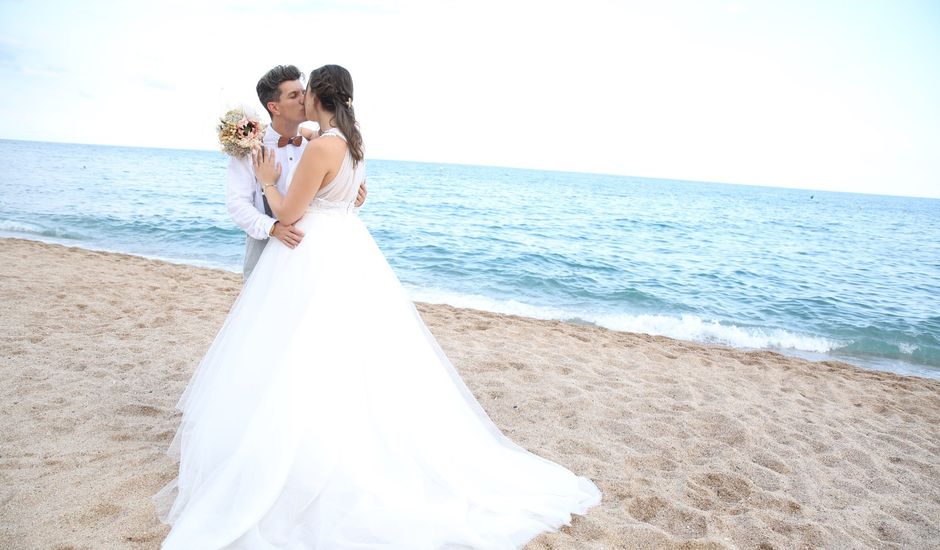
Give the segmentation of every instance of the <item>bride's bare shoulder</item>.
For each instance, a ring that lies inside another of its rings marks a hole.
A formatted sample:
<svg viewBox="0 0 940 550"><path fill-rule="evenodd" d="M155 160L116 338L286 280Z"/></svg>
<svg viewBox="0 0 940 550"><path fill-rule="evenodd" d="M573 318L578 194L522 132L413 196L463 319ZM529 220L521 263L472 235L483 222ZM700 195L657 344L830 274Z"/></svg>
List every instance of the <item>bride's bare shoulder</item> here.
<svg viewBox="0 0 940 550"><path fill-rule="evenodd" d="M327 134L319 137L309 143L307 147L308 149L312 147L316 150L327 152L337 152L344 153L346 149L346 144L345 140L338 136L331 134Z"/></svg>
<svg viewBox="0 0 940 550"><path fill-rule="evenodd" d="M331 165L342 161L346 151L346 144L344 140L338 137L329 135L325 135L317 138L308 143L304 152L303 157L315 163L324 162Z"/></svg>

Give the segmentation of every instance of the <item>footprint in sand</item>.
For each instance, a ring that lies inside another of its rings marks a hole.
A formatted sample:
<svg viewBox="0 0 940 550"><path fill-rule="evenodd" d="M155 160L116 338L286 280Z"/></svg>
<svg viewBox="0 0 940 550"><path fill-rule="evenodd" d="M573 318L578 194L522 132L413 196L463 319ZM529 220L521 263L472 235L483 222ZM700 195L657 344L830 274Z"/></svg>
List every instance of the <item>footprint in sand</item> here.
<svg viewBox="0 0 940 550"><path fill-rule="evenodd" d="M751 485L747 479L739 476L716 472L706 473L707 474L691 477L688 481L689 493L697 498L695 500L708 507L701 509L710 510L716 508L724 509L744 503L752 493Z"/></svg>
<svg viewBox="0 0 940 550"><path fill-rule="evenodd" d="M129 405L119 408L117 414L133 416L145 416L152 417L159 416L163 413L161 410L155 407L147 405Z"/></svg>
<svg viewBox="0 0 940 550"><path fill-rule="evenodd" d="M672 535L682 539L700 538L707 533L707 525L704 515L694 511L682 509L662 498L654 495L654 496L634 498L628 507L628 513L637 520L654 526Z"/></svg>

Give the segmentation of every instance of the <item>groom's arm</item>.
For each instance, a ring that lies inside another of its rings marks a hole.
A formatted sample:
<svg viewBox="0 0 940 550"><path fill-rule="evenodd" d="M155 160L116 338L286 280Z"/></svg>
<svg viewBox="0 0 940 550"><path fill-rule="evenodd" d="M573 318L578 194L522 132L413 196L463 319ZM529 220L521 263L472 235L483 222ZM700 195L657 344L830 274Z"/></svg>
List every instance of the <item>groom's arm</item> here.
<svg viewBox="0 0 940 550"><path fill-rule="evenodd" d="M256 187L254 174L252 170L250 157L240 159L231 157L228 169L226 192L226 206L232 220L251 237L260 240L267 239L276 220L259 211L256 207L253 200L253 193Z"/></svg>

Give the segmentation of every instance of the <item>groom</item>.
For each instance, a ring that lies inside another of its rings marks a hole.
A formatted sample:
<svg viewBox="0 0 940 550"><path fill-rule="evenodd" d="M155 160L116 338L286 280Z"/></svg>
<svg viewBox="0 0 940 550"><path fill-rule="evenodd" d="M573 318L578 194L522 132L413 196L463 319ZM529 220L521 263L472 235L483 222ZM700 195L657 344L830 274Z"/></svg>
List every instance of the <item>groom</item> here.
<svg viewBox="0 0 940 550"><path fill-rule="evenodd" d="M276 186L280 193L287 194L288 178L298 163L307 143L307 138L298 134L300 124L307 120L304 105L305 90L300 72L294 65L279 65L268 71L258 82L256 88L259 100L271 117L272 122L267 128L262 140L264 147L274 151L276 160L283 167ZM243 272L244 280L248 279L269 239L276 238L292 249L303 240L304 232L292 225L285 225L275 219L256 181L250 156L243 158L231 158L228 169L226 205L231 218L247 235ZM364 182L359 190L356 206L361 206L367 195ZM305 134L312 138L314 134L307 129Z"/></svg>

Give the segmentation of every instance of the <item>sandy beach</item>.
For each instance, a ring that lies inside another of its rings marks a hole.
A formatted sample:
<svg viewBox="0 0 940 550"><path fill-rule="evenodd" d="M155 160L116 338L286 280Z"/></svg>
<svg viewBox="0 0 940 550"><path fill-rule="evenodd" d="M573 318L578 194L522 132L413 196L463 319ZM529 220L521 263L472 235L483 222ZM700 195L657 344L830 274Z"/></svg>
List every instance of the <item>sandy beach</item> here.
<svg viewBox="0 0 940 550"><path fill-rule="evenodd" d="M864 370L839 362L813 363L767 351L755 352L437 305L418 304L423 318L494 422L517 443L594 480L604 494L603 503L558 532L541 536L527 546L527 550L643 549L940 548L940 382ZM173 407L241 288L240 275L134 257L12 239L0 239L0 353L3 380L0 434L0 549L156 548L169 529L157 521L149 497L175 475L176 465L164 453L180 420Z"/></svg>

